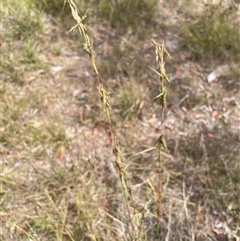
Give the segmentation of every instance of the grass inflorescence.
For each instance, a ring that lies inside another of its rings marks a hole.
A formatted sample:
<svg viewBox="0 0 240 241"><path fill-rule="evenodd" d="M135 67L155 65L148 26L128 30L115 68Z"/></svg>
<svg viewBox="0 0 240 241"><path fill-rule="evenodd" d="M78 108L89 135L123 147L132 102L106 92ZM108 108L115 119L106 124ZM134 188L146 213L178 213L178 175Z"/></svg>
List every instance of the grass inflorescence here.
<svg viewBox="0 0 240 241"><path fill-rule="evenodd" d="M240 223L239 210L239 118L239 98L238 69L226 76L220 76L210 84L206 81L207 74L222 64L238 65L239 31L236 4L227 7L222 3L205 5L199 2L189 1L121 0L115 1L95 0L89 1L11 0L1 5L1 75L0 142L1 167L0 178L0 232L1 240L68 241L89 240L133 240L137 241L158 240L200 240L238 239Z"/></svg>

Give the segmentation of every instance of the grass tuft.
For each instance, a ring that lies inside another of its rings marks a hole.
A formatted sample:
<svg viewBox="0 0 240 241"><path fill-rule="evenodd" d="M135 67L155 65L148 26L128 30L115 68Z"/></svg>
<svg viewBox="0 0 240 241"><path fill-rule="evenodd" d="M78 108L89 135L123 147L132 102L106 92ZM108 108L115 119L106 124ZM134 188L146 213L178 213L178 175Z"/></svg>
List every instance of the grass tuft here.
<svg viewBox="0 0 240 241"><path fill-rule="evenodd" d="M199 15L197 19L193 20L186 24L182 28L183 35L184 37L183 42L183 46L194 54L197 59L217 59L225 61L229 61L240 62L240 56L239 51L240 42L239 21L237 18L238 14L238 10L231 7L227 8L220 5L210 5L206 6L203 14Z"/></svg>
<svg viewBox="0 0 240 241"><path fill-rule="evenodd" d="M113 2L115 1L109 1L105 0L101 1L98 0L96 1L99 7L99 12L100 16L104 18L114 27L121 28L125 28L131 26L136 26L140 25L149 24L153 21L157 3L159 1L153 0L148 0L150 1L142 0L136 0L138 1L131 0L127 0L129 1L124 0Z"/></svg>

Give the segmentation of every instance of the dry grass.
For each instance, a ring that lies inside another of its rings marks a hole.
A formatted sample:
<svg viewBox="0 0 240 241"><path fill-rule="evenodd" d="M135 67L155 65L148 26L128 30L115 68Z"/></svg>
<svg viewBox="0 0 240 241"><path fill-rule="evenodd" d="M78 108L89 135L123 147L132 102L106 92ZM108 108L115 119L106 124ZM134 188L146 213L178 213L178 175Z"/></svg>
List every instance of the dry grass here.
<svg viewBox="0 0 240 241"><path fill-rule="evenodd" d="M131 2L126 19L124 14L127 1L121 1L119 6L102 1L76 1L77 7L71 5L74 11L79 8L80 17L89 9L86 20L81 21L75 14L82 38L76 30L68 32L74 24L69 5L58 1L39 1L37 5L34 1L26 0L19 2L11 0L11 4L1 5L2 26L1 37L1 100L0 129L1 133L0 152L1 157L0 190L0 240L44 240L73 241L86 240L238 240L240 227L239 192L240 188L239 143L239 108L240 102L238 73L220 78L209 85L205 78L218 64L226 64L226 60L233 62L237 59L234 54L237 43L231 43L230 51L223 51L229 40L225 37L218 49L202 63L206 55L199 55L196 62L196 51L186 51L180 47L183 37L179 27L184 19L192 19L185 1L163 1L157 5L155 1L151 1L147 12L144 7L147 1ZM193 43L193 26L188 21L184 27L184 44L200 51L201 42ZM172 58L163 53L162 39ZM210 47L210 35L205 35L204 43ZM106 9L111 9L111 16L103 14ZM165 68L171 82L166 81ZM226 29L228 18L224 18ZM124 25L120 24L123 17ZM157 73L149 68L155 68Z"/></svg>

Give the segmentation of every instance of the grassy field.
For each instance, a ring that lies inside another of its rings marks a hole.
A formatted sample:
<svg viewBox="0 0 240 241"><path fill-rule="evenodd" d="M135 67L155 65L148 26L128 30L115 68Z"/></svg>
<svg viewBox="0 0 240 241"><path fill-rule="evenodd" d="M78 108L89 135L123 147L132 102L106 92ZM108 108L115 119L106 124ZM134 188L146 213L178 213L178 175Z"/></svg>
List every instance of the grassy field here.
<svg viewBox="0 0 240 241"><path fill-rule="evenodd" d="M240 7L238 1L217 1L202 3L197 1L155 0L90 0L61 1L57 0L3 0L0 7L1 17L0 42L1 46L0 93L1 98L0 121L0 153L1 157L0 188L0 241L103 241L107 240L138 241L156 240L171 241L219 241L223 240L236 241L240 239L240 81L240 30ZM210 81L207 76L211 73L217 75ZM219 67L224 69L219 75Z"/></svg>

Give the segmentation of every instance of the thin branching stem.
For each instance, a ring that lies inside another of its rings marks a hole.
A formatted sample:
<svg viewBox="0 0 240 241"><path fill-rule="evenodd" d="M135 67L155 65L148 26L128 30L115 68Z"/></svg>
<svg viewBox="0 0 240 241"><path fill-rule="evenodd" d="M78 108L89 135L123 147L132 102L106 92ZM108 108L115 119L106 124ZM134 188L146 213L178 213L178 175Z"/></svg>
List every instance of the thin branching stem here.
<svg viewBox="0 0 240 241"><path fill-rule="evenodd" d="M133 200L131 189L127 181L124 165L122 161L122 157L118 142L114 133L111 120L110 109L110 99L109 92L106 91L102 82L96 63L91 41L89 36L87 32L87 28L82 21L86 18L86 14L81 18L78 13L77 7L73 0L68 0L71 9L72 15L75 20L77 25L73 27L70 31L76 28L78 28L80 34L83 38L83 48L88 55L96 75L98 89L101 101L103 104L110 131L111 141L113 149L113 153L115 157L115 164L119 175L124 197L123 197L127 212L129 220L132 230L132 237L138 236L134 234L134 225L132 219L132 214L130 210L129 198Z"/></svg>

